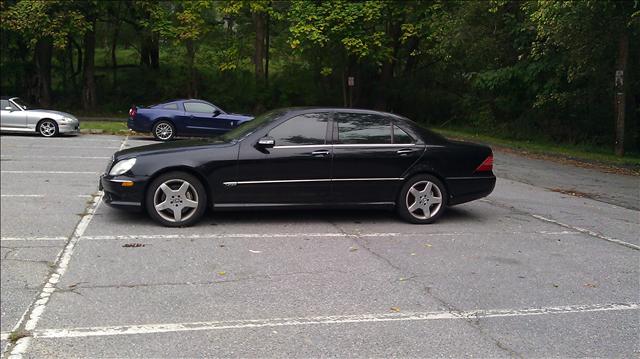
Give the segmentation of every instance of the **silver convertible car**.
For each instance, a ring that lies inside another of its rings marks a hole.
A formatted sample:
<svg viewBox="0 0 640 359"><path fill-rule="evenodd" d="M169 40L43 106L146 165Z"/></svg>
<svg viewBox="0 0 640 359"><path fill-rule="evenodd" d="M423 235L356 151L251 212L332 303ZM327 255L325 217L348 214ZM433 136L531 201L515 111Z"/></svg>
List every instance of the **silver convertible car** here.
<svg viewBox="0 0 640 359"><path fill-rule="evenodd" d="M0 132L35 132L40 134L45 137L51 137L65 133L79 133L79 120L71 114L57 111L40 109L31 109L20 98L14 97L2 97L0 107Z"/></svg>

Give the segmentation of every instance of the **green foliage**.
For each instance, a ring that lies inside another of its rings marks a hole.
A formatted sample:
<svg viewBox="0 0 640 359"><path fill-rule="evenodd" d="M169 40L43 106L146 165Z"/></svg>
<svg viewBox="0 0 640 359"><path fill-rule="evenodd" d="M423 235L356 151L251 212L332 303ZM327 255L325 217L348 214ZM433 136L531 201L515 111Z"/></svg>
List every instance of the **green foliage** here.
<svg viewBox="0 0 640 359"><path fill-rule="evenodd" d="M248 113L256 109L289 106L322 105L341 106L350 94L355 106L391 110L431 126L445 124L521 139L536 138L551 142L580 143L612 149L614 133L614 76L620 35L630 35L627 131L631 150L640 145L640 74L640 1L587 0L581 1L535 0L447 1L443 0L369 1L328 0L324 1L250 0L110 0L0 0L2 43L0 66L14 70L0 79L2 93L26 96L33 92L34 45L43 39L56 44L52 54L52 81L54 105L72 109L80 104L83 34L90 28L91 19L96 19L96 84L100 111L120 112L132 103L147 104L196 94L231 111ZM255 61L256 19L267 19L268 81L258 79ZM160 66L143 65L151 40L155 41ZM357 79L349 94L345 81L348 76Z"/></svg>

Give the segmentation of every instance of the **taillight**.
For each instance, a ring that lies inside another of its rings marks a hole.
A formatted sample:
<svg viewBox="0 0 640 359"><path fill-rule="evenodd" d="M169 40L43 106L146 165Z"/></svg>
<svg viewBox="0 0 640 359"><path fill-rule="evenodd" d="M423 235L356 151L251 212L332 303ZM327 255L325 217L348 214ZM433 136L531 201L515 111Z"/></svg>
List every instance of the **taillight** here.
<svg viewBox="0 0 640 359"><path fill-rule="evenodd" d="M475 172L479 172L492 171L493 167L493 155L491 154L476 168Z"/></svg>
<svg viewBox="0 0 640 359"><path fill-rule="evenodd" d="M137 114L137 110L135 106L132 106L129 111L129 116L133 119L136 115Z"/></svg>

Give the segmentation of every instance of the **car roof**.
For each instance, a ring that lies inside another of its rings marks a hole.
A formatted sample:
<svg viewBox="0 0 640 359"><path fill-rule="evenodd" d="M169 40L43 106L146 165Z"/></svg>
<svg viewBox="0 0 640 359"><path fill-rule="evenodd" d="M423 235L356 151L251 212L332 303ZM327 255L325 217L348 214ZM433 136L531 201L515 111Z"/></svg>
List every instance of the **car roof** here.
<svg viewBox="0 0 640 359"><path fill-rule="evenodd" d="M391 116L395 118L402 119L407 119L397 114L386 112L367 109L348 108L340 107L289 107L287 108L281 108L277 110L281 112L282 110L283 114L289 115L302 114L316 112L327 112L350 113L369 114L373 114L385 116Z"/></svg>

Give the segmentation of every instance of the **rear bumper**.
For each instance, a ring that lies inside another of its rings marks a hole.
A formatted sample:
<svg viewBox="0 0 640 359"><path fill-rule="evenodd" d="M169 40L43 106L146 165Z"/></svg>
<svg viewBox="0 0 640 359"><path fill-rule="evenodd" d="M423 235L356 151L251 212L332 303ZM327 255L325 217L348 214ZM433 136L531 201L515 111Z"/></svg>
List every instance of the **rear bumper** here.
<svg viewBox="0 0 640 359"><path fill-rule="evenodd" d="M454 177L446 179L449 192L449 205L456 205L471 201L488 196L495 189L496 178L493 174L489 176L475 177Z"/></svg>
<svg viewBox="0 0 640 359"><path fill-rule="evenodd" d="M147 183L146 177L142 178L138 177L134 177L112 176L105 175L101 176L99 185L100 189L104 191L103 201L108 205L115 208L130 210L140 210L143 208L144 194L144 190ZM121 185L126 181L130 181L134 183L133 186L127 187Z"/></svg>
<svg viewBox="0 0 640 359"><path fill-rule="evenodd" d="M152 131L151 124L149 121L142 120L134 121L130 116L127 121L127 127L131 130L138 132L150 132Z"/></svg>

